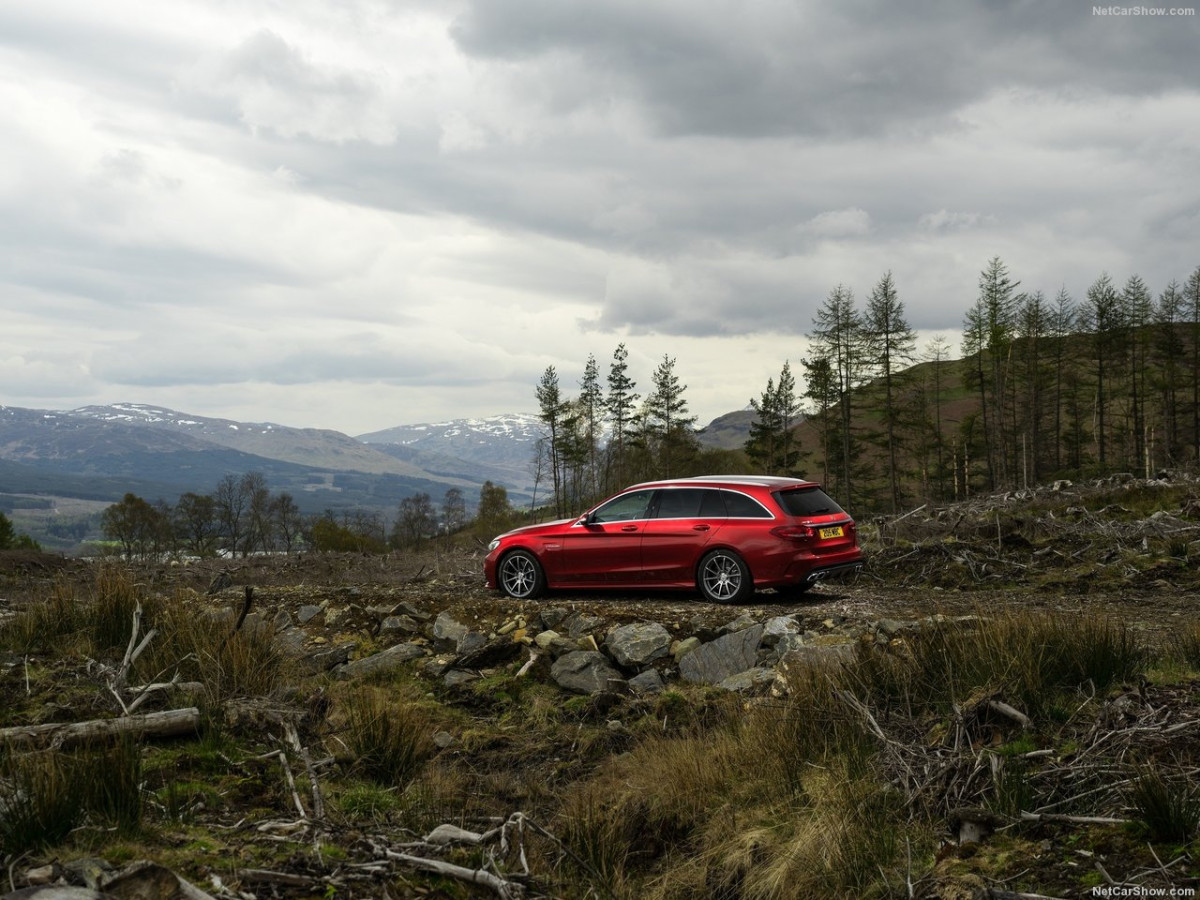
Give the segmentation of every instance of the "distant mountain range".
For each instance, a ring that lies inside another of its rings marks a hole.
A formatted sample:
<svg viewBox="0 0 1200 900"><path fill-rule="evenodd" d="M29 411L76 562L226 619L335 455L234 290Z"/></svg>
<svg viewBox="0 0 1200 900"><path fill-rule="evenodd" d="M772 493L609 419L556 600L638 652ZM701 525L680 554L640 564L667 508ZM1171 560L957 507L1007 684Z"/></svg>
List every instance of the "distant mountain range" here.
<svg viewBox="0 0 1200 900"><path fill-rule="evenodd" d="M460 489L470 505L485 480L505 486L515 504L527 500L532 492L531 458L542 429L536 415L510 414L429 424L403 425L354 437L328 429L300 428L198 416L144 404L126 403L57 411L0 406L0 510L27 508L34 498L58 497L112 503L128 492L173 504L183 492L211 493L224 476L261 471L273 493L290 492L303 512L376 509L391 517L401 500L418 492L428 493L437 503L452 486ZM742 412L721 417L702 433L702 440L715 446L740 446L752 414Z"/></svg>

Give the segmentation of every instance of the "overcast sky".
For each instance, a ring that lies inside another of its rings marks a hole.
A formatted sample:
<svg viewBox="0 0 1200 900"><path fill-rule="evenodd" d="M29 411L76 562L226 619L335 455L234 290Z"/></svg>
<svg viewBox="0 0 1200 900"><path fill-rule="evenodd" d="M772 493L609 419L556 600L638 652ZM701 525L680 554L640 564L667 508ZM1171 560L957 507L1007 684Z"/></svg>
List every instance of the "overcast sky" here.
<svg viewBox="0 0 1200 900"><path fill-rule="evenodd" d="M940 332L955 340L988 259L1000 255L1023 289L1081 294L1104 271L1118 283L1138 272L1155 293L1200 266L1200 16L1129 15L1154 9L1077 2L857 2L849 0L394 0L45 0L0 3L0 405L57 409L121 401L154 403L193 413L362 433L395 425L535 409L534 382L549 364L573 393L589 351L604 372L622 340L643 393L657 359L670 354L700 422L746 405L789 358L798 371L816 307L841 282L862 302L884 272L892 271L910 322L924 338Z"/></svg>

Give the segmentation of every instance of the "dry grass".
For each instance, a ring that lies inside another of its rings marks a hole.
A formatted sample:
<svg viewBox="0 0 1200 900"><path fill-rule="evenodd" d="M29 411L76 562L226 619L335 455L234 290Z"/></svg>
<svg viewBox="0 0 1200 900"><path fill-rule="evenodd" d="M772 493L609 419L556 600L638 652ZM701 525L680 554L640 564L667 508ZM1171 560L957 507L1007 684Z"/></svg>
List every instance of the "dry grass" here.
<svg viewBox="0 0 1200 900"><path fill-rule="evenodd" d="M435 749L433 742L433 720L424 705L402 691L371 685L357 685L341 693L336 699L343 722L339 737L355 760L353 770L385 788L403 788L413 781Z"/></svg>

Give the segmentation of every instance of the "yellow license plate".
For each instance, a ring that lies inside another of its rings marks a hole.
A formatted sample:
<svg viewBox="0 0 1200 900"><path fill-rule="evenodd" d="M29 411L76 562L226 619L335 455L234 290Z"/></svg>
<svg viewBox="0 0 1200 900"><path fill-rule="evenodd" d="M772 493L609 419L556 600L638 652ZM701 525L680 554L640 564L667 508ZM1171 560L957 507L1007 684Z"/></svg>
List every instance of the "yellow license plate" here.
<svg viewBox="0 0 1200 900"><path fill-rule="evenodd" d="M842 526L823 528L819 530L820 539L826 539L839 538L844 536L844 530Z"/></svg>

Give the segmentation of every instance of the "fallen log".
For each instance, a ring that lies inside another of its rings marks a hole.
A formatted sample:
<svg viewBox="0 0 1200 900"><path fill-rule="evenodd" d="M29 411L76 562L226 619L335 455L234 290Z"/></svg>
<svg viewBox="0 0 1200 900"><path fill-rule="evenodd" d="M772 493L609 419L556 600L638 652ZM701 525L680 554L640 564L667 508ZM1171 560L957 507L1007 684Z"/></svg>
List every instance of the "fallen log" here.
<svg viewBox="0 0 1200 900"><path fill-rule="evenodd" d="M0 729L0 743L30 748L51 747L67 747L109 740L120 735L161 738L195 734L200 726L200 711L193 707L117 718L70 723L56 723L26 726L18 726Z"/></svg>

